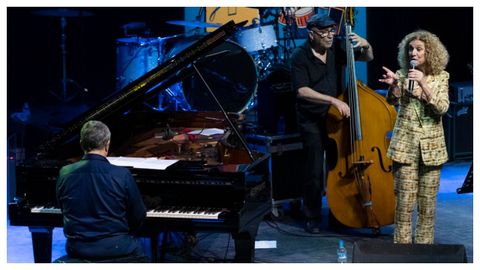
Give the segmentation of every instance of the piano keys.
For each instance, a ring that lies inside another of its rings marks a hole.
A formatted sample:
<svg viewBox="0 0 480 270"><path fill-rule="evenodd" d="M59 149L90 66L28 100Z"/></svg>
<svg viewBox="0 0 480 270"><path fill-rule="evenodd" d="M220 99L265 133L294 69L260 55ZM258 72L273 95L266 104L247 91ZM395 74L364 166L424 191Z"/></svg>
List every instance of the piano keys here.
<svg viewBox="0 0 480 270"><path fill-rule="evenodd" d="M211 208L202 207L194 206L163 206L156 209L151 209L147 211L146 216L148 218L169 218L192 219L206 219L221 220L220 215L227 213L229 209ZM61 209L53 207L37 206L30 209L31 214L49 214L60 215L62 214Z"/></svg>
<svg viewBox="0 0 480 270"><path fill-rule="evenodd" d="M30 212L33 214L51 214L60 215L62 214L61 209L55 207L41 206L35 206L30 208Z"/></svg>

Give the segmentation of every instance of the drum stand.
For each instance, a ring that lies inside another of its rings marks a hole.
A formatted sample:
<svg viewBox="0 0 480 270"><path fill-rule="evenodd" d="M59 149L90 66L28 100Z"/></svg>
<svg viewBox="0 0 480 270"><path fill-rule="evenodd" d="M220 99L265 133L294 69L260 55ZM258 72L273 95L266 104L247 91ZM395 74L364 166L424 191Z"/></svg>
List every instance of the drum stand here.
<svg viewBox="0 0 480 270"><path fill-rule="evenodd" d="M286 20L285 22L285 26L283 28L283 52L282 59L284 63L288 63L290 56L291 53L296 46L296 45L293 33L294 23L294 18L293 20L294 15L292 11L287 12L283 7L280 12L282 13ZM277 29L279 29L278 24L279 24L277 19L275 22L277 26Z"/></svg>
<svg viewBox="0 0 480 270"><path fill-rule="evenodd" d="M60 100L63 101L69 101L73 99L78 93L78 92L73 93L69 95L67 83L72 83L75 87L84 91L84 92L88 92L88 89L82 87L77 83L73 80L67 77L67 72L66 53L67 55L66 46L66 38L67 38L65 29L67 24L67 20L65 16L61 16L61 39L60 44L62 59L62 73L61 88L61 92L62 93L58 94L54 91L50 91L50 93Z"/></svg>
<svg viewBox="0 0 480 270"><path fill-rule="evenodd" d="M178 111L191 111L192 109L181 92L182 91L181 87L178 83L172 85L161 92L157 94L157 106L153 106L148 102L144 102L145 105L151 109L157 111L165 111L169 110Z"/></svg>

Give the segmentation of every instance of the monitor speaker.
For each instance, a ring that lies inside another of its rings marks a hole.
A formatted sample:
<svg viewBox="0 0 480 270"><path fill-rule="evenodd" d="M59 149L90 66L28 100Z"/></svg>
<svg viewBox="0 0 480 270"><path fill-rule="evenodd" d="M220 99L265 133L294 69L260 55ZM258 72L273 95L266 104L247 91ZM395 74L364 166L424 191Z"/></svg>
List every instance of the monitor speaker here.
<svg viewBox="0 0 480 270"><path fill-rule="evenodd" d="M352 262L357 263L467 263L465 248L463 245L449 244L435 244L431 245L421 244L395 244L390 242L371 240L365 241L358 241L354 243Z"/></svg>
<svg viewBox="0 0 480 270"><path fill-rule="evenodd" d="M472 159L473 155L473 104L461 104L452 102L450 105L449 110L443 119L446 143L450 161L461 159Z"/></svg>

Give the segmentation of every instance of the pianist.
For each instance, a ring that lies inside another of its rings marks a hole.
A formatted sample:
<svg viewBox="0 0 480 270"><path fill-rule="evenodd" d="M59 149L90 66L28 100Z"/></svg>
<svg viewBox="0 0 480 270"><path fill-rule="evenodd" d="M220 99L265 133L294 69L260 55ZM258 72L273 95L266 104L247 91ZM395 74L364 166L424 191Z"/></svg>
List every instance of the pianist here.
<svg viewBox="0 0 480 270"><path fill-rule="evenodd" d="M104 259L119 258L145 258L143 247L134 235L135 231L141 226L146 214L146 210L142 200L141 195L131 174L127 169L110 164L106 157L108 153L111 133L106 125L98 121L89 121L83 125L80 134L80 144L85 154L81 160L73 164L63 167L60 171L56 187L56 194L58 202L63 214L64 232L67 239L66 246L67 254L71 257L100 261Z"/></svg>

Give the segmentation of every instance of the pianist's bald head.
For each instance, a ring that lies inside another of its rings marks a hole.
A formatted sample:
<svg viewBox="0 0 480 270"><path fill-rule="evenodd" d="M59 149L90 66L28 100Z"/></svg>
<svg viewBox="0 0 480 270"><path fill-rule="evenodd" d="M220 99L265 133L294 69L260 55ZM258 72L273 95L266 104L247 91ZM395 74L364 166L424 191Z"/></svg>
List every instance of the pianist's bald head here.
<svg viewBox="0 0 480 270"><path fill-rule="evenodd" d="M107 148L111 137L111 133L108 127L103 123L99 121L92 120L85 123L82 128L80 134L80 143L82 148L85 152L89 152L93 150L101 150Z"/></svg>

